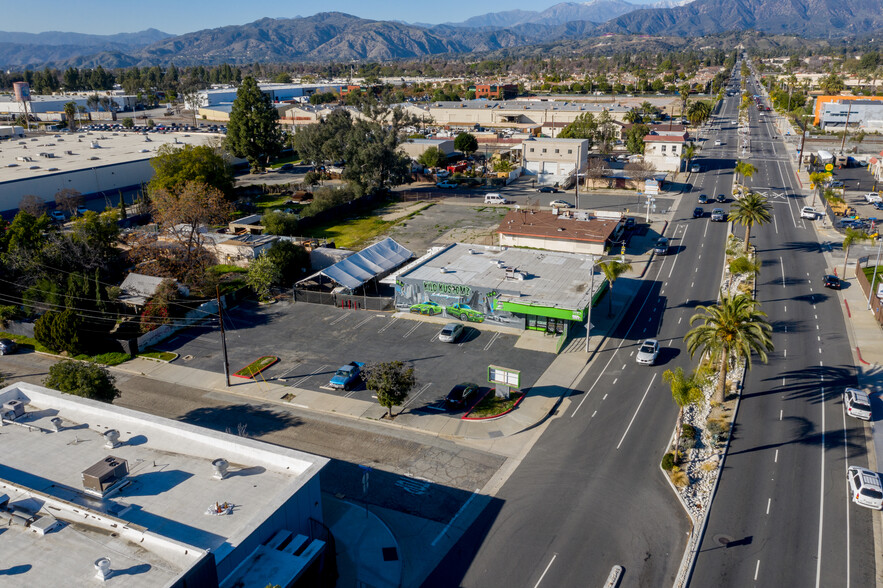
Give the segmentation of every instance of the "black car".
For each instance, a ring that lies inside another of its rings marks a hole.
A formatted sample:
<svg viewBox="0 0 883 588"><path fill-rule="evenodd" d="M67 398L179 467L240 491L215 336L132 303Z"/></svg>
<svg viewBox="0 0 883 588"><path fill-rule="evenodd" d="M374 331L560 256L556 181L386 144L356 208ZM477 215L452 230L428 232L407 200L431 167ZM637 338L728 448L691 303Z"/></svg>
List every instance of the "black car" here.
<svg viewBox="0 0 883 588"><path fill-rule="evenodd" d="M479 386L473 383L462 383L453 387L445 398L445 406L450 409L463 409L478 396Z"/></svg>
<svg viewBox="0 0 883 588"><path fill-rule="evenodd" d="M549 186L542 186L544 187L537 188L537 192L544 193L558 193L559 191L557 188Z"/></svg>
<svg viewBox="0 0 883 588"><path fill-rule="evenodd" d="M704 209L701 207L695 207L693 211L693 218L702 218L704 215Z"/></svg>
<svg viewBox="0 0 883 588"><path fill-rule="evenodd" d="M658 255L665 255L668 253L669 245L669 240L664 237L660 237L656 242L654 248L654 252Z"/></svg>
<svg viewBox="0 0 883 588"><path fill-rule="evenodd" d="M832 289L841 289L841 281L837 276L833 275L824 275L824 287Z"/></svg>
<svg viewBox="0 0 883 588"><path fill-rule="evenodd" d="M727 202L727 199L725 195L723 194L718 194L716 197L716 201L719 203L723 203Z"/></svg>
<svg viewBox="0 0 883 588"><path fill-rule="evenodd" d="M700 194L698 198L698 203L701 204L708 204L709 202L708 196L705 194Z"/></svg>

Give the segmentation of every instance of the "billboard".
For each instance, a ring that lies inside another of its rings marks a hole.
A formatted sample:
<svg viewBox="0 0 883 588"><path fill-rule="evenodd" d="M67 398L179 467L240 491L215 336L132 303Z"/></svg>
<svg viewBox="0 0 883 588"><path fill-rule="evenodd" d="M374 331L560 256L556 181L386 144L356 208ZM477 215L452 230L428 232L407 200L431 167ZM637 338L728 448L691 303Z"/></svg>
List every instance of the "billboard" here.
<svg viewBox="0 0 883 588"><path fill-rule="evenodd" d="M20 102L30 101L30 90L28 82L14 82L14 91L15 101Z"/></svg>

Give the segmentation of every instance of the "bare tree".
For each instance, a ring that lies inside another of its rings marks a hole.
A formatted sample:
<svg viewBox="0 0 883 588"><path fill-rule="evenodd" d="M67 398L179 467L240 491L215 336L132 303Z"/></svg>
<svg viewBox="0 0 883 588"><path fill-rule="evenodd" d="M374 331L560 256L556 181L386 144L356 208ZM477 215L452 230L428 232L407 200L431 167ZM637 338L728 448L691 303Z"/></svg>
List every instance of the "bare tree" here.
<svg viewBox="0 0 883 588"><path fill-rule="evenodd" d="M22 198L19 204L19 209L36 217L39 217L46 212L46 202L38 196L31 194L25 194Z"/></svg>
<svg viewBox="0 0 883 588"><path fill-rule="evenodd" d="M65 188L58 191L54 196L56 205L60 209L66 212L70 215L73 215L79 205L80 206L83 202L83 197L81 193L75 190L69 188Z"/></svg>

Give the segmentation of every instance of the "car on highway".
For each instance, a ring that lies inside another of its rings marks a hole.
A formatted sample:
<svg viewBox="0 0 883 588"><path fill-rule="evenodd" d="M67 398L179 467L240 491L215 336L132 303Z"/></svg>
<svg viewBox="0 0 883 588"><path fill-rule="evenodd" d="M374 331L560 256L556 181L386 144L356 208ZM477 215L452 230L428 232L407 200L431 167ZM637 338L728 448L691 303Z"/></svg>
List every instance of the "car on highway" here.
<svg viewBox="0 0 883 588"><path fill-rule="evenodd" d="M653 250L655 254L660 255L667 255L669 247L669 240L664 237L659 237L656 242Z"/></svg>
<svg viewBox="0 0 883 588"><path fill-rule="evenodd" d="M63 211L57 210L53 210L49 213L50 219L60 222L66 222L66 216Z"/></svg>
<svg viewBox="0 0 883 588"><path fill-rule="evenodd" d="M690 169L691 173L697 173L701 172L701 168L700 165L697 164L693 164Z"/></svg>
<svg viewBox="0 0 883 588"><path fill-rule="evenodd" d="M328 385L334 389L348 390L355 386L361 379L362 371L361 371L365 364L362 362L357 362L353 361L339 368L332 377Z"/></svg>
<svg viewBox="0 0 883 588"><path fill-rule="evenodd" d="M824 287L832 289L841 289L841 282L838 276L832 275L824 275L823 280Z"/></svg>
<svg viewBox="0 0 883 588"><path fill-rule="evenodd" d="M716 202L721 203L726 203L727 201L727 197L723 194L718 194L715 198Z"/></svg>
<svg viewBox="0 0 883 588"><path fill-rule="evenodd" d="M562 200L558 199L550 202L550 207L563 208L572 208L575 206L569 202Z"/></svg>
<svg viewBox="0 0 883 588"><path fill-rule="evenodd" d="M644 365L653 365L657 359L659 351L659 342L654 339L646 339L640 346L636 356L636 363Z"/></svg>
<svg viewBox="0 0 883 588"><path fill-rule="evenodd" d="M816 220L819 216L819 212L815 210L815 208L810 206L806 206L801 209L800 217L805 219Z"/></svg>
<svg viewBox="0 0 883 588"><path fill-rule="evenodd" d="M861 390L853 388L846 388L843 395L846 414L854 418L865 420L871 420L871 407L868 394Z"/></svg>
<svg viewBox="0 0 883 588"><path fill-rule="evenodd" d="M883 487L881 483L880 477L877 473L858 466L848 466L847 475L852 501L861 506L873 509L880 510L883 506Z"/></svg>
<svg viewBox="0 0 883 588"><path fill-rule="evenodd" d="M714 208L711 213L711 221L718 222L727 222L727 213L721 208Z"/></svg>
<svg viewBox="0 0 883 588"><path fill-rule="evenodd" d="M709 202L708 196L705 194L700 194L697 200L698 204L708 204Z"/></svg>
<svg viewBox="0 0 883 588"><path fill-rule="evenodd" d="M701 207L695 207L693 211L692 217L695 219L696 218L702 218L704 215L704 209Z"/></svg>
<svg viewBox="0 0 883 588"><path fill-rule="evenodd" d="M449 409L461 409L466 408L468 404L478 397L478 393L481 387L473 383L462 383L454 386L445 397L445 406Z"/></svg>
<svg viewBox="0 0 883 588"><path fill-rule="evenodd" d="M873 204L875 203L879 203L883 202L883 197L879 193L875 192L871 192L864 195L864 199L869 203Z"/></svg>
<svg viewBox="0 0 883 588"><path fill-rule="evenodd" d="M551 186L544 186L537 188L536 191L542 193L557 193L560 191L556 188Z"/></svg>
<svg viewBox="0 0 883 588"><path fill-rule="evenodd" d="M0 340L0 355L8 355L16 352L18 345L13 341L5 338Z"/></svg>
<svg viewBox="0 0 883 588"><path fill-rule="evenodd" d="M456 303L452 305L445 307L445 311L449 316L470 322L484 322L484 314L473 309L469 305L462 303Z"/></svg>
<svg viewBox="0 0 883 588"><path fill-rule="evenodd" d="M463 334L465 329L461 323L447 323L441 330L438 335L439 341L447 343L456 343Z"/></svg>
<svg viewBox="0 0 883 588"><path fill-rule="evenodd" d="M450 181L441 181L436 184L436 187L442 189L453 189L458 187L458 184L454 182Z"/></svg>

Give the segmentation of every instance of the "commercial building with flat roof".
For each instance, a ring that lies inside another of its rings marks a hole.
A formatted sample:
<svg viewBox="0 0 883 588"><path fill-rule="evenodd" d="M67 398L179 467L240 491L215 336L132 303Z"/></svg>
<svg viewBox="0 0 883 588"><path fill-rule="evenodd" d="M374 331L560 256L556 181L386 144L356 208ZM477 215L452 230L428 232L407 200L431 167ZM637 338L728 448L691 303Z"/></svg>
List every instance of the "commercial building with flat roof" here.
<svg viewBox="0 0 883 588"><path fill-rule="evenodd" d="M553 251L593 255L603 255L606 247L610 241L618 238L623 229L622 215L618 212L595 212L584 210L562 209L555 208L551 211L512 210L504 218L497 230L501 246L528 247Z"/></svg>
<svg viewBox="0 0 883 588"><path fill-rule="evenodd" d="M303 100L316 93L333 92L340 93L342 87L346 88L348 84L285 84L263 83L258 85L259 89L270 97L272 103ZM227 88L217 88L198 91L196 95L196 103L185 101L185 107L189 109L209 107L219 104L231 103L236 99L238 88L231 86Z"/></svg>
<svg viewBox="0 0 883 588"><path fill-rule="evenodd" d="M5 528L0 541L4 569L19 571L9 579L18 586L200 587L237 586L316 586L326 542L313 536L322 519L319 473L328 459L242 437L222 433L20 382L1 389L3 458L0 462L0 518Z"/></svg>
<svg viewBox="0 0 883 588"><path fill-rule="evenodd" d="M452 244L424 257L396 277L395 304L398 309L417 313L449 317L469 322L488 322L531 330L562 333L574 322L584 322L590 301L594 304L605 288L604 277L594 270L594 257L585 255L528 249L460 244Z"/></svg>
<svg viewBox="0 0 883 588"><path fill-rule="evenodd" d="M552 100L538 101L514 100L505 101L467 100L458 102L450 102L446 101L429 103L429 112L435 124L442 126L471 127L475 126L507 128L538 129L547 123L571 123L584 113L591 113L596 117L606 110L613 120L622 121L629 109L618 104Z"/></svg>
<svg viewBox="0 0 883 588"><path fill-rule="evenodd" d="M0 144L0 211L12 211L17 209L23 196L29 194L35 195L51 203L56 192L65 188L73 189L85 195L129 189L150 181L155 173L149 161L161 146L168 143L180 146L187 144L196 146L208 144L219 135L203 133L177 133L93 132L89 131L46 135L7 141Z"/></svg>

